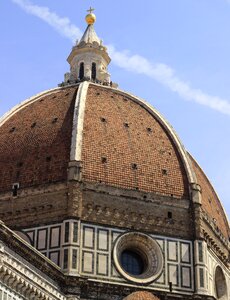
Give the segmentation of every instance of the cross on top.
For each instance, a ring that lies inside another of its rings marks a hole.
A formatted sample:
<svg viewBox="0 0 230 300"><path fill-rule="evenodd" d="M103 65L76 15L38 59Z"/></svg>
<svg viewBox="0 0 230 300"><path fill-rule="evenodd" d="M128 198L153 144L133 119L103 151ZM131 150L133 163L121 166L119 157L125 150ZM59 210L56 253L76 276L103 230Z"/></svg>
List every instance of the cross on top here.
<svg viewBox="0 0 230 300"><path fill-rule="evenodd" d="M86 11L89 12L91 14L95 9L91 7L90 6L89 10Z"/></svg>

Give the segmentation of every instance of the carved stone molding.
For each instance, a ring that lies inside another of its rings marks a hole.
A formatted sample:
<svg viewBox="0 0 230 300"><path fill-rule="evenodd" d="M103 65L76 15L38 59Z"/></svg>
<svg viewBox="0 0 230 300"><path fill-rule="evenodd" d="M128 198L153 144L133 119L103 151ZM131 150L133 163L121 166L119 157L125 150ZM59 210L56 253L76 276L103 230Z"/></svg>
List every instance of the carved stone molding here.
<svg viewBox="0 0 230 300"><path fill-rule="evenodd" d="M65 296L59 292L58 286L47 276L33 266L24 259L15 253L11 250L4 244L0 242L0 281L4 284L9 288L18 293L27 299L32 299L55 300L66 300Z"/></svg>

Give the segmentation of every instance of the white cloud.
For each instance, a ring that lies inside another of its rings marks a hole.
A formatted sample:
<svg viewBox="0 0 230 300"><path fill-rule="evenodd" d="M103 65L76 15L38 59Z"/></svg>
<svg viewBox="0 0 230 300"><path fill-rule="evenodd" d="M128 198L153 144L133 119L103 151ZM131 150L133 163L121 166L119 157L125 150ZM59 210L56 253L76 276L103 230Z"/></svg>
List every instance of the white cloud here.
<svg viewBox="0 0 230 300"><path fill-rule="evenodd" d="M34 15L38 17L47 23L63 36L64 36L70 39L73 43L82 36L82 33L80 29L73 24L71 22L68 18L65 17L63 18L59 16L55 13L50 11L49 7L44 7L33 4L28 0L12 0L15 4L19 5L23 10L30 14Z"/></svg>
<svg viewBox="0 0 230 300"><path fill-rule="evenodd" d="M145 58L139 55L130 55L128 51L118 51L112 46L108 46L109 51L113 62L120 67L129 71L145 75L157 81L179 95L183 99L195 102L208 107L225 114L230 115L230 102L217 96L212 96L199 89L195 89L190 86L190 84L182 80L176 75L174 70L169 66L163 63L153 64ZM55 13L50 11L48 7L43 7L32 4L29 0L11 0L28 13L37 16L50 25L62 35L72 40L73 42L81 37L82 33L79 28L72 24L68 18L61 18Z"/></svg>
<svg viewBox="0 0 230 300"><path fill-rule="evenodd" d="M222 113L230 115L230 103L226 100L216 96L212 96L207 94L201 90L192 88L189 83L182 80L176 75L174 70L170 66L161 63L153 64L145 58L139 55L130 55L127 51L121 52L117 51L113 46L108 46L109 51L111 56L114 63L123 68L129 71L145 75L159 82L170 89L171 91L175 92L182 98L186 100L190 100L213 109Z"/></svg>

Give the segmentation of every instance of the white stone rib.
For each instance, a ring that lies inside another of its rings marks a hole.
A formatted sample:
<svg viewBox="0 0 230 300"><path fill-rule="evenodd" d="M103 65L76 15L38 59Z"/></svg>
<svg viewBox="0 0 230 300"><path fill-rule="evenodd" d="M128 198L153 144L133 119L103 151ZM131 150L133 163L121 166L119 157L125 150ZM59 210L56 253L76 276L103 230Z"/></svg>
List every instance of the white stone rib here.
<svg viewBox="0 0 230 300"><path fill-rule="evenodd" d="M71 144L70 161L81 161L82 147L83 125L84 121L85 108L86 98L89 84L86 80L84 82L80 84L77 92L74 111L73 122L72 135Z"/></svg>

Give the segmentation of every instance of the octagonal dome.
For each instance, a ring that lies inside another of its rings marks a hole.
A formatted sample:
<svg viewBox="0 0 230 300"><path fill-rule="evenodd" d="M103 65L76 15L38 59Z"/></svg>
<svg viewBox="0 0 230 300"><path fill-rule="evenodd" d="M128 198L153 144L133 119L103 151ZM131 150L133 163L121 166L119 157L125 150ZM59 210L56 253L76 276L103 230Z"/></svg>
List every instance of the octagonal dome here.
<svg viewBox="0 0 230 300"><path fill-rule="evenodd" d="M91 83L85 81L82 83L58 88L41 93L17 106L0 119L0 193L10 193L15 182L19 184L21 190L31 187L38 187L49 183L66 182L71 179L68 173L69 166L75 162L81 163L81 180L85 182L154 194L162 196L171 197L177 201L184 199L191 201L191 185L197 182L202 188L202 208L215 223L227 241L229 234L229 226L226 216L219 200L213 188L196 162L188 155L173 129L157 111L142 100L132 95L114 88Z"/></svg>
<svg viewBox="0 0 230 300"><path fill-rule="evenodd" d="M174 196L179 199L189 197L189 185L185 167L176 143L158 116L154 116L147 105L130 95L110 88L90 84L87 90L84 94L81 87L76 99L78 86L51 90L33 98L12 110L9 114L2 118L0 129L0 169L2 174L0 182L0 192L11 190L13 183L19 182L21 188L47 183L67 180L67 170L69 161L81 160L83 165L83 181L102 183L123 188L157 193L163 195ZM81 132L78 132L81 126Z"/></svg>

